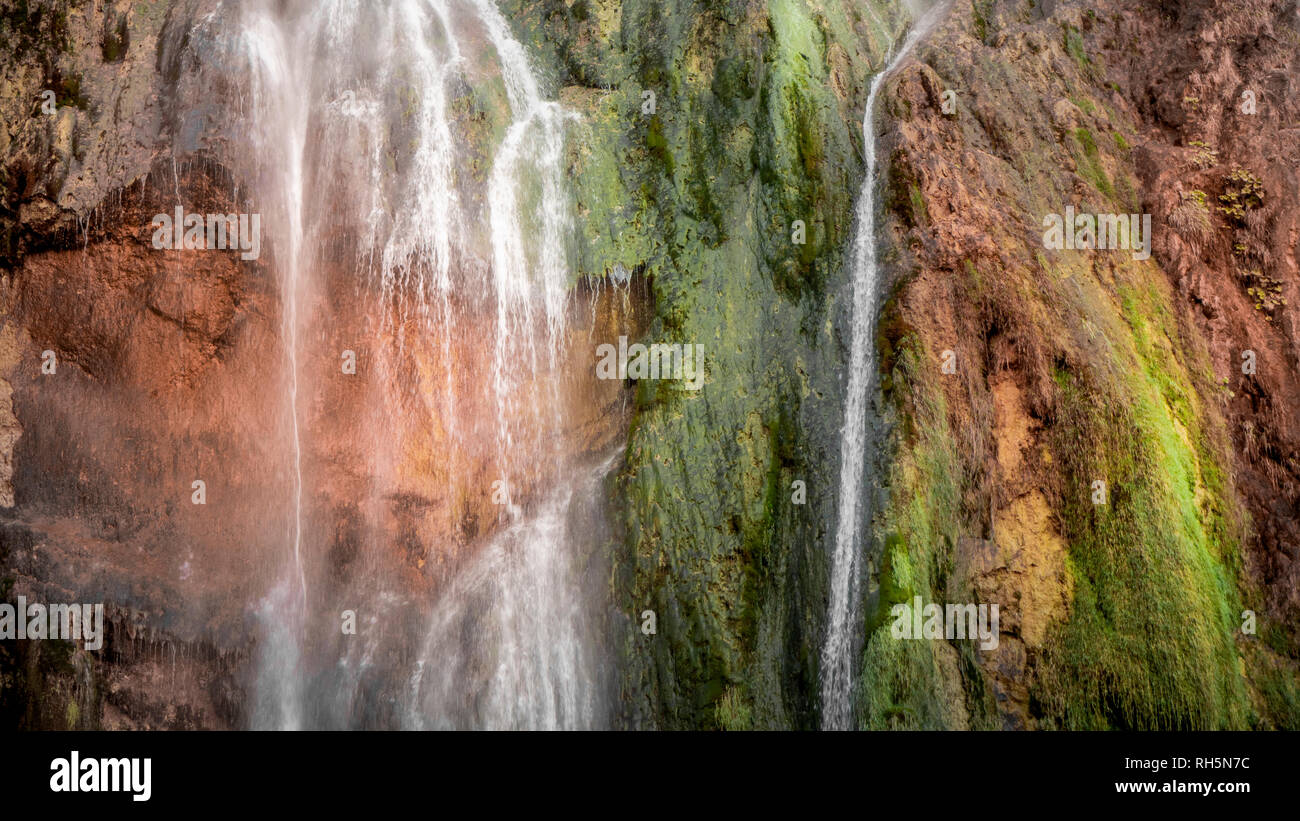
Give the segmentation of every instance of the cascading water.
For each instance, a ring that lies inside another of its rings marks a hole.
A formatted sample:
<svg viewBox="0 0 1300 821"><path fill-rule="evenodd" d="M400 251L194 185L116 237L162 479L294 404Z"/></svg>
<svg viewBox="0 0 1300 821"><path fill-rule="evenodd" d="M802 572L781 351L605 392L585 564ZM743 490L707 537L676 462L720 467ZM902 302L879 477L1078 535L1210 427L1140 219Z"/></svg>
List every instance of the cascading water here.
<svg viewBox="0 0 1300 821"><path fill-rule="evenodd" d="M249 59L249 110L262 119L274 115L280 127L272 129L250 129L257 157L280 160L261 165L257 189L265 192L273 212L267 225L277 228L285 246L281 259L282 335L286 357L288 408L293 491L290 541L292 570L261 603L258 610L266 635L261 651L262 684L254 710L254 724L292 729L301 728L302 694L296 675L307 599L307 587L302 555L302 439L299 409L299 308L304 259L304 156L308 111L300 64L294 60L293 32L282 28L268 7L250 3L241 20L246 55Z"/></svg>
<svg viewBox="0 0 1300 821"><path fill-rule="evenodd" d="M564 447L570 270L571 208L564 178L564 129L572 114L544 97L524 51L490 0L412 0L267 3L217 6L191 38L216 43L206 88L232 87L231 131L252 142L243 175L253 180L280 284L291 518L283 568L260 607L259 670L250 722L257 727L364 726L547 728L599 726L606 720L599 620L580 589L600 513L590 505L613 461L571 458ZM339 353L324 341L332 335L373 347L366 403L348 407L357 429L340 436L321 407L335 400ZM418 559L433 584L430 602L413 598L410 568L380 555L412 541L413 509L444 536L445 551ZM367 553L338 580L318 542L332 533L330 516L355 509ZM359 614L364 640L339 639L338 614L344 607ZM337 454L353 444L367 466L339 468ZM464 131L488 123L473 146ZM340 282L356 291L355 301L340 297ZM474 501L491 493L493 507Z"/></svg>
<svg viewBox="0 0 1300 821"><path fill-rule="evenodd" d="M453 582L453 586L434 608L426 646L410 684L412 697L405 725L412 728L454 728L477 725L493 729L591 729L601 726L606 712L593 646L598 629L579 598L571 595L574 568L570 548L584 537L575 523L575 500L598 498L600 480L611 465L612 459L585 473L579 482L562 487L545 497L531 516L518 518ZM466 715L477 715L478 722L466 722Z"/></svg>
<svg viewBox="0 0 1300 821"><path fill-rule="evenodd" d="M867 411L868 393L875 371L873 343L877 311L876 190L877 163L874 121L875 103L884 81L940 19L946 3L929 8L915 23L901 47L872 79L864 111L863 130L866 176L857 202L850 272L852 295L851 338L847 393L841 437L841 469L837 527L832 555L827 630L821 657L822 724L824 729L849 729L851 725L853 674L853 658L859 647L854 637L858 622L861 545L860 533L865 517L862 505L867 442Z"/></svg>

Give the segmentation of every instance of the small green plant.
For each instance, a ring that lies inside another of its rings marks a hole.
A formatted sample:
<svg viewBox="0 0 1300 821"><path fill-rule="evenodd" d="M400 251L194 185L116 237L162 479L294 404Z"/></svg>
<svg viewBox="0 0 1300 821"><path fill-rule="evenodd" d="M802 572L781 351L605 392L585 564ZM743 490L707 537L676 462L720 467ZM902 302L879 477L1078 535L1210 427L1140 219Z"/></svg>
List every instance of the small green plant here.
<svg viewBox="0 0 1300 821"><path fill-rule="evenodd" d="M974 27L976 36L982 41L986 39L988 35L989 16L992 12L992 0L976 0L972 5Z"/></svg>
<svg viewBox="0 0 1300 821"><path fill-rule="evenodd" d="M1246 292L1251 298L1255 309L1265 314L1267 321L1271 322L1277 309L1286 305L1286 300L1282 295L1282 284L1277 280L1263 273L1258 268L1240 272L1240 276L1247 282Z"/></svg>
<svg viewBox="0 0 1300 821"><path fill-rule="evenodd" d="M1218 197L1222 205L1217 209L1231 221L1244 226L1247 212L1262 205L1264 200L1264 191L1262 181L1259 177L1244 169L1237 167L1225 178L1225 192Z"/></svg>
<svg viewBox="0 0 1300 821"><path fill-rule="evenodd" d="M909 198L914 224L921 225L928 223L928 211L924 196L918 187L914 184L909 186Z"/></svg>
<svg viewBox="0 0 1300 821"><path fill-rule="evenodd" d="M1104 169L1098 147L1092 133L1086 128L1075 129L1074 136L1082 150L1082 156L1077 158L1079 174L1089 181L1102 193L1108 197L1112 196L1114 188Z"/></svg>
<svg viewBox="0 0 1300 821"><path fill-rule="evenodd" d="M734 687L729 687L716 703L715 712L715 718L719 727L724 730L748 730L752 728L752 714L749 707Z"/></svg>
<svg viewBox="0 0 1300 821"><path fill-rule="evenodd" d="M1063 46L1067 54L1078 64L1080 68L1086 70L1092 64L1086 53L1082 36L1079 31L1072 26L1066 25L1064 29Z"/></svg>
<svg viewBox="0 0 1300 821"><path fill-rule="evenodd" d="M1199 140L1189 142L1189 146L1195 150L1193 157L1193 161L1198 168L1207 169L1217 164L1218 160L1217 152L1204 142Z"/></svg>
<svg viewBox="0 0 1300 821"><path fill-rule="evenodd" d="M1096 105L1090 98L1084 97L1082 98L1072 97L1071 100L1079 109L1090 115L1096 115Z"/></svg>

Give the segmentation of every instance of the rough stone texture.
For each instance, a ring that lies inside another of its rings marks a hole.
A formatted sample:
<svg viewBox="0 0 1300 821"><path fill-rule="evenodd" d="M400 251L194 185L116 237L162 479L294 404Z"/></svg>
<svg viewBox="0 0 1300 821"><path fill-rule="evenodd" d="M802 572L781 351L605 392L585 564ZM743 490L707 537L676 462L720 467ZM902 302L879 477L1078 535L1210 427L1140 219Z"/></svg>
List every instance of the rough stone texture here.
<svg viewBox="0 0 1300 821"><path fill-rule="evenodd" d="M643 274L652 284L656 309L646 339L704 344L707 381L696 395L665 385L640 387L616 503L626 512L627 548L614 582L623 614L622 720L632 727L692 728L817 727L818 665L826 607L826 543L834 529L834 502L838 477L841 361L847 338L847 283L842 261L862 172L860 123L870 77L907 21L898 4L775 2L519 2L516 25L549 62L563 95L587 115L588 133L575 154L584 271L604 274L619 265ZM655 635L641 634L641 614L650 609L658 616ZM791 242L796 219L806 224L807 244ZM794 481L806 483L807 504L794 504Z"/></svg>
<svg viewBox="0 0 1300 821"><path fill-rule="evenodd" d="M1297 243L1300 239L1300 35L1292 2L1245 0L1225 14L1212 2L955 0L947 21L884 88L877 117L888 223L879 238L890 280L878 341L882 391L872 411L880 448L857 717L863 727L1297 727L1300 699L1300 460ZM699 394L643 383L630 390L574 388L572 448L594 455L627 438L626 461L610 491L624 530L610 589L617 609L622 726L670 728L814 727L836 493L849 294L843 260L862 174L861 125L867 85L907 21L895 2L508 0L501 5L563 102L581 115L568 148L578 219L577 274L633 278L646 305L608 304L573 332L601 339L628 327L645 340L704 344L708 382ZM0 599L96 597L112 602L108 649L95 655L53 642L0 643L0 724L33 727L234 727L244 720L249 602L283 535L288 466L264 444L282 435L284 413L273 393L248 386L280 377L279 294L269 265L148 250L147 219L181 189L196 209L226 210L239 165L192 105L213 89L196 88L184 33L208 2L0 2L0 35L16 46L0 63ZM306 456L322 490L312 504L323 565L338 573L391 573L411 596L428 596L491 525L489 504L466 488L446 490L430 466L443 445L437 434L403 452L403 486L381 500L378 536L401 548L375 565L360 561L367 477L350 470L370 443L356 397L377 387L375 374L354 383L323 383L306 423L331 430ZM1081 210L1152 213L1157 235L1151 262L1120 254L1072 255L1042 249L1041 218L1072 203ZM914 597L1000 604L1000 647L988 654L968 642L890 642L888 606ZM333 271L317 308L336 319L306 364L327 371L349 340L351 292ZM457 98L461 130L477 143L491 136L494 104L471 89ZM208 516L187 503L191 479L200 474L240 515ZM1240 634L1242 608L1260 613L1259 636ZM40 375L40 352L56 352L60 378ZM941 351L956 351L959 374L938 373ZM1240 351L1257 352L1257 374L1240 374ZM1090 503L1093 480L1107 481L1108 505ZM657 634L640 633L642 611L656 611ZM807 245L790 243L794 219L806 222ZM1257 114L1242 114L1243 91L1256 91ZM792 503L794 481L807 482L807 505ZM957 113L942 112L943 91L957 91ZM1263 187L1258 203L1241 191L1251 177Z"/></svg>
<svg viewBox="0 0 1300 821"><path fill-rule="evenodd" d="M939 600L1000 602L1003 612L1001 647L959 661L933 650L891 647L886 626L874 628L863 663L862 723L871 726L1111 727L1115 728L1296 726L1297 710L1295 416L1297 352L1292 308L1296 288L1297 115L1300 111L1300 23L1290 2L1240 4L1127 2L1026 4L958 0L945 24L891 82L881 101L895 121L881 139L891 158L886 186L893 220L885 234L898 284L881 324L885 391L898 413L897 436L881 457L892 478L890 508L877 521L881 607L915 593ZM1070 204L1080 213L1151 213L1155 236L1151 262L1122 251L1079 253L1044 249L1042 219ZM958 670L966 696L955 710L928 697ZM1241 374L1239 354L1250 347L1262 363L1254 377ZM958 374L944 377L937 366L945 348L957 352ZM1242 197L1243 180L1256 178L1263 186L1262 203ZM1258 635L1240 632L1246 607L1260 612ZM1246 89L1256 89L1257 114L1241 113ZM1106 504L1091 502L1096 480L1107 482ZM942 111L946 90L956 91L957 111Z"/></svg>

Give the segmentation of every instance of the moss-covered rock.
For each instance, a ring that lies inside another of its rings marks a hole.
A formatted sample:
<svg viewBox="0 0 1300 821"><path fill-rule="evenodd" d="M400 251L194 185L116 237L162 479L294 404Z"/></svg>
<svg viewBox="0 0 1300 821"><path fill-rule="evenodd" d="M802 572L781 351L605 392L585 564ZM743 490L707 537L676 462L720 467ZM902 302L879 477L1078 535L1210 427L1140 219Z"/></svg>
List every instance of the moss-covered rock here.
<svg viewBox="0 0 1300 821"><path fill-rule="evenodd" d="M846 291L842 259L862 174L860 126L867 82L905 23L903 12L892 3L828 4L773 0L769 3L589 2L582 5L520 3L520 29L567 87L561 97L584 114L571 154L578 202L581 275L633 270L650 281L656 309L647 340L703 344L706 381L694 394L670 382L642 383L616 496L626 525L626 550L614 578L617 601L628 617L621 661L623 721L634 727L815 727L818 653L825 605L824 536L833 523L838 434L841 295ZM642 610L656 611L657 633L645 636L638 628ZM806 502L796 503L796 482L804 483Z"/></svg>

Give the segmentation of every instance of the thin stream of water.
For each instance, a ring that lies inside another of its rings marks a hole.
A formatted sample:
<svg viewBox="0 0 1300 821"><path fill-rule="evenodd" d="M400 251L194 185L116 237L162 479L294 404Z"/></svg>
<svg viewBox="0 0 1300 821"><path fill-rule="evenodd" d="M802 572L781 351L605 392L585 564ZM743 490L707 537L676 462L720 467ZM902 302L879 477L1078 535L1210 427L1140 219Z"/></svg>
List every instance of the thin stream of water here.
<svg viewBox="0 0 1300 821"><path fill-rule="evenodd" d="M877 149L874 117L877 98L884 82L942 17L946 4L932 7L914 23L902 46L872 80L864 113L863 129L866 175L857 202L850 271L852 314L848 382L841 441L841 468L837 524L832 556L826 637L821 656L822 725L824 729L851 729L852 723L853 660L860 643L856 639L861 568L864 483L868 432L867 418L868 394L875 372L874 342L879 278L876 242Z"/></svg>

